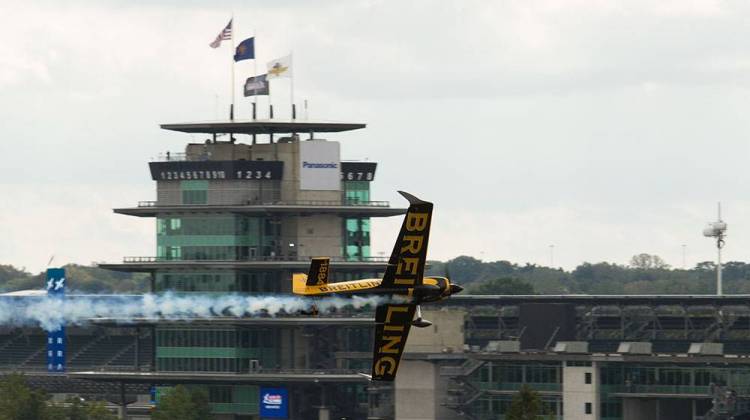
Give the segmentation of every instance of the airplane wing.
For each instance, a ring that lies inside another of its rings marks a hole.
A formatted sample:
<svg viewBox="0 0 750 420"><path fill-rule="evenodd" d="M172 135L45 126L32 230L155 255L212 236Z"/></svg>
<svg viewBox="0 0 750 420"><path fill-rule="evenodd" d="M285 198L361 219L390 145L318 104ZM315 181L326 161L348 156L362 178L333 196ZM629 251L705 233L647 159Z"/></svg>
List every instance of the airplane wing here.
<svg viewBox="0 0 750 420"><path fill-rule="evenodd" d="M387 304L376 307L376 322L374 346L373 353L372 380L389 381L394 380L407 339L416 308L416 304Z"/></svg>
<svg viewBox="0 0 750 420"><path fill-rule="evenodd" d="M410 203L409 207L393 249L381 286L389 288L398 287L408 288L422 284L426 259L433 205L432 203L423 201L405 192L399 191Z"/></svg>

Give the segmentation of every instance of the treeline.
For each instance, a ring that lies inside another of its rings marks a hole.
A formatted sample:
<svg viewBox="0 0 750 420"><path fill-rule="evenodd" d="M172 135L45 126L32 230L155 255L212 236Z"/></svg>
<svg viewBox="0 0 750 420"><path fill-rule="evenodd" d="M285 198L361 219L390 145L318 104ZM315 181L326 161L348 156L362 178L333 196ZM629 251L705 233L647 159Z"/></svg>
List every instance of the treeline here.
<svg viewBox="0 0 750 420"><path fill-rule="evenodd" d="M138 293L148 291L148 274L138 273L124 273L101 269L96 267L69 264L64 266L68 280L67 285L68 290L79 292L92 293ZM30 289L42 289L45 285L45 272L34 274L10 265L0 265L0 292L6 292Z"/></svg>
<svg viewBox="0 0 750 420"><path fill-rule="evenodd" d="M596 263L583 263L571 271L532 264L521 265L502 260L485 262L469 256L461 256L445 262L430 261L427 273L431 275L447 276L453 281L468 287L467 293L484 294L708 294L715 293L715 263L703 262L690 269L676 269L667 265L656 255L640 254L633 257L628 265L623 265L604 262ZM66 266L69 290L90 293L140 293L148 290L148 274L115 272L94 267L71 264ZM0 292L28 289L39 289L44 287L44 273L33 274L10 265L0 265ZM750 264L732 261L723 265L724 293L750 294Z"/></svg>
<svg viewBox="0 0 750 420"><path fill-rule="evenodd" d="M484 262L468 256L461 256L446 262L431 261L428 273L432 275L447 275L451 280L468 287L467 293L484 294L526 294L530 292L540 294L715 294L716 268L714 262L703 262L690 269L675 269L667 265L656 255L640 254L633 257L628 265L622 265L604 262L598 263L583 263L571 271L532 264L520 265L506 261ZM723 265L724 293L750 294L750 264L734 261Z"/></svg>
<svg viewBox="0 0 750 420"><path fill-rule="evenodd" d="M106 408L106 403L102 401L87 401L77 397L71 397L63 402L52 403L49 395L40 390L29 387L25 377L19 374L11 374L0 377L0 420L114 420L118 418Z"/></svg>
<svg viewBox="0 0 750 420"><path fill-rule="evenodd" d="M41 390L30 387L25 377L21 374L14 373L0 376L0 420L115 420L119 418L109 410L105 401L89 401L72 395L64 401L53 402L48 394ZM158 405L151 411L151 419L156 420L203 420L211 418L208 393L203 388L186 388L182 384L168 390L164 390Z"/></svg>

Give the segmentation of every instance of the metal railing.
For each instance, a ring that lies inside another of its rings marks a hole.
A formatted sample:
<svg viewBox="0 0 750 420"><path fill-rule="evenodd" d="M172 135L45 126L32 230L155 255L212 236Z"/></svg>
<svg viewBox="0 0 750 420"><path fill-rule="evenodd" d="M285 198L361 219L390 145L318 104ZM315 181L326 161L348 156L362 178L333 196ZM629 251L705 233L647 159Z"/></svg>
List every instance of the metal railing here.
<svg viewBox="0 0 750 420"><path fill-rule="evenodd" d="M671 385L655 384L651 385L633 384L628 385L606 385L602 386L602 391L610 393L624 393L647 394L664 394L679 395L683 394L698 395L703 395L710 396L711 387L708 385ZM734 390L739 396L746 396L750 395L750 388L743 386L738 387L728 386L728 388Z"/></svg>
<svg viewBox="0 0 750 420"><path fill-rule="evenodd" d="M383 207L390 207L389 201L370 201L348 200L339 201L307 200L297 200L295 201L246 201L241 203L231 204L165 204L162 206L218 206L237 205L260 206L326 206L330 207L341 206ZM160 207L158 201L138 201L138 208L149 207Z"/></svg>
<svg viewBox="0 0 750 420"><path fill-rule="evenodd" d="M132 365L87 365L67 364L65 372L107 371L128 372L150 372L151 370L150 365L143 365L139 367L136 367ZM2 364L0 364L0 372L20 372L34 374L50 373L46 366L36 365ZM51 372L51 374L60 374L56 372Z"/></svg>
<svg viewBox="0 0 750 420"><path fill-rule="evenodd" d="M154 159L152 161L162 162L175 161L184 161L188 160L187 154L184 152L173 152L169 151L165 153L161 153Z"/></svg>
<svg viewBox="0 0 750 420"><path fill-rule="evenodd" d="M244 262L248 261L253 262L309 262L312 257L286 256L260 256L230 259L191 259L151 256L127 256L123 258L123 263L149 263L170 261L181 262L195 262L199 261L220 262ZM350 257L352 258L334 256L330 258L332 262L377 262L384 263L388 261L389 257Z"/></svg>

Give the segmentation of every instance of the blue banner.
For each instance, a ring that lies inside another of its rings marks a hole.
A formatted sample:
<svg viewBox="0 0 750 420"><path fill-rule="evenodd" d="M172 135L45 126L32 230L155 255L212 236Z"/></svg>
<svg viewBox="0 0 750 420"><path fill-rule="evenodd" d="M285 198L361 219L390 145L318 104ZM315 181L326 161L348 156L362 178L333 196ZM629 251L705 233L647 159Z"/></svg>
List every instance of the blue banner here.
<svg viewBox="0 0 750 420"><path fill-rule="evenodd" d="M286 388L273 388L261 387L259 395L260 399L260 417L263 418L284 419L288 419L288 409L289 403L288 392Z"/></svg>
<svg viewBox="0 0 750 420"><path fill-rule="evenodd" d="M61 325L59 329L55 331L48 332L47 345L47 367L49 372L64 372L66 363L66 344L65 327ZM61 268L47 269L46 283L47 297L63 299L65 295L65 287L66 279L64 269Z"/></svg>
<svg viewBox="0 0 750 420"><path fill-rule="evenodd" d="M249 59L255 59L254 48L254 36L241 42L236 48L234 58L234 62Z"/></svg>

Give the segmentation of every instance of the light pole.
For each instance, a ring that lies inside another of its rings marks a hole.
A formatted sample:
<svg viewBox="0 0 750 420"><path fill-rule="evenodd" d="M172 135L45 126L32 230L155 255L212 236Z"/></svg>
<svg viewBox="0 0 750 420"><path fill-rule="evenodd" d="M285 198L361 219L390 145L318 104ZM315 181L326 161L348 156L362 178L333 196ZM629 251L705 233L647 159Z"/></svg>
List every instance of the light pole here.
<svg viewBox="0 0 750 420"><path fill-rule="evenodd" d="M550 268L553 268L554 266L554 244L550 244L549 246L550 256Z"/></svg>
<svg viewBox="0 0 750 420"><path fill-rule="evenodd" d="M721 296L723 294L722 283L722 272L721 251L725 243L724 237L726 236L727 224L721 220L721 204L718 202L718 220L715 222L711 222L703 231L703 236L714 238L716 239L717 253L717 295Z"/></svg>
<svg viewBox="0 0 750 420"><path fill-rule="evenodd" d="M682 244L682 269L685 270L686 268L686 244Z"/></svg>

